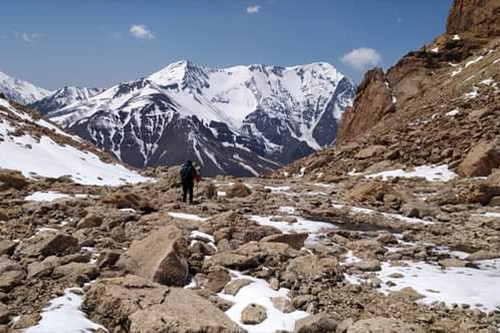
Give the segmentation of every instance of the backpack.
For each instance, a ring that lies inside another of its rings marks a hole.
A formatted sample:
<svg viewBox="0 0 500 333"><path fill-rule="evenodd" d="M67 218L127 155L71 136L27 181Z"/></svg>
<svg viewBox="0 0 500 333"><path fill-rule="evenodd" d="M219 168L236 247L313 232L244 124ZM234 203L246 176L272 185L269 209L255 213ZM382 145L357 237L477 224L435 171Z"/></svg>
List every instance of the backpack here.
<svg viewBox="0 0 500 333"><path fill-rule="evenodd" d="M182 165L181 174L182 181L187 181L192 180L192 172L193 168L192 165L186 164Z"/></svg>

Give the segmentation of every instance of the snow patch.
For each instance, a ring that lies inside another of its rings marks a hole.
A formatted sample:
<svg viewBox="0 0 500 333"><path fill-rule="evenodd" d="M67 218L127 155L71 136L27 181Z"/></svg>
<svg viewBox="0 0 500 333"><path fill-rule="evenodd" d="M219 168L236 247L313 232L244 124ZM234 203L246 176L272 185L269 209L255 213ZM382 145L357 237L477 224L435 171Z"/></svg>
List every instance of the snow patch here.
<svg viewBox="0 0 500 333"><path fill-rule="evenodd" d="M168 216L169 215L175 218L182 219L190 220L195 221L200 221L200 222L209 220L208 219L208 218L199 217L199 216L193 214L174 212L168 212Z"/></svg>
<svg viewBox="0 0 500 333"><path fill-rule="evenodd" d="M494 287L500 280L500 259L494 260L485 260L480 263L479 269L469 268L451 268L443 269L438 264L422 262L417 263L413 262L403 262L404 266L392 266L388 263L382 263L382 271L376 274L383 282L381 291L387 293L400 290L406 287L410 287L426 297L418 301L425 304L431 304L437 301L442 301L451 306L453 303L460 304L467 304L474 308L486 311L498 310L500 305L500 289ZM390 275L398 272L404 276L401 278L391 278ZM387 285L388 280L393 282L397 285L391 287Z"/></svg>
<svg viewBox="0 0 500 333"><path fill-rule="evenodd" d="M31 194L26 197L25 196L25 201L40 202L51 202L60 199L68 198L71 197L67 194L49 191L50 192L36 192Z"/></svg>
<svg viewBox="0 0 500 333"><path fill-rule="evenodd" d="M288 298L289 289L281 288L277 291L272 289L266 281L260 279L245 275L237 271L230 271L239 279L248 279L254 282L240 289L235 296L229 295L222 292L217 296L235 303L230 309L226 311L226 315L232 320L251 333L260 333L280 331L293 331L296 321L308 316L307 312L297 310L290 313L284 313L275 308L272 301L273 297L283 297ZM266 308L267 315L267 319L261 323L256 325L246 325L241 323L241 314L244 308L250 304L257 304Z"/></svg>
<svg viewBox="0 0 500 333"><path fill-rule="evenodd" d="M82 302L82 297L74 293L73 291L83 292L80 288L65 289L65 294L62 296L51 300L50 305L41 312L42 318L38 324L23 331L25 333L66 333L70 332L89 333L101 328L107 331L104 327L89 320L80 309Z"/></svg>
<svg viewBox="0 0 500 333"><path fill-rule="evenodd" d="M433 165L428 166L421 166L415 167L413 171L407 171L400 169L395 170L387 171L366 175L364 174L365 178L374 178L381 177L385 181L391 178L397 177L404 178L411 178L415 177L424 178L428 181L432 182L437 181L441 181L445 182L449 181L458 175L449 169L448 165L441 165L437 166ZM355 176L361 175L351 171L348 175Z"/></svg>

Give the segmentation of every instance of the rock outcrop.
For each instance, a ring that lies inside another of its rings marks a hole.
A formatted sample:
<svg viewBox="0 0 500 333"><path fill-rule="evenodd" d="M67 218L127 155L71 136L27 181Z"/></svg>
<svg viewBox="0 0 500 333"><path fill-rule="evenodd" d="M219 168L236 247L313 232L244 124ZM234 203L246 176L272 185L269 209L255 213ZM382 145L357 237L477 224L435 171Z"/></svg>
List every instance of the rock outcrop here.
<svg viewBox="0 0 500 333"><path fill-rule="evenodd" d="M219 309L190 290L166 287L137 276L130 275L125 277L101 280L90 289L86 295L82 308L88 313L93 320L103 323L110 331L124 333L152 333L163 332L196 333L216 332L225 333L241 333L246 332L234 323Z"/></svg>
<svg viewBox="0 0 500 333"><path fill-rule="evenodd" d="M451 9L447 24L447 33L451 34L470 33L480 37L485 37L500 36L500 0L455 0Z"/></svg>
<svg viewBox="0 0 500 333"><path fill-rule="evenodd" d="M386 77L382 69L378 68L368 72L358 88L355 100L353 106L343 113L339 127L337 142L341 143L353 138L362 133L368 130L374 126L387 114L395 111L395 106L393 102L391 91Z"/></svg>

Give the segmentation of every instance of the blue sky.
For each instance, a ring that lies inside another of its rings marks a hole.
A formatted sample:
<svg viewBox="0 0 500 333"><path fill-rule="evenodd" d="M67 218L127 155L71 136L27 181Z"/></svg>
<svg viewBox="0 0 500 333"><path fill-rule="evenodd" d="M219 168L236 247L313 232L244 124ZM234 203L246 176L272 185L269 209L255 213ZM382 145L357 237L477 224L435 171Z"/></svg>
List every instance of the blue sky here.
<svg viewBox="0 0 500 333"><path fill-rule="evenodd" d="M291 65L321 61L330 62L342 72L358 82L362 79L364 70L375 65L386 68L392 65L404 54L419 47L445 31L445 23L452 0L216 0L170 0L138 0L84 1L41 0L33 1L2 1L0 12L0 71L32 82L47 89L54 89L67 85L108 87L120 81L130 80L145 76L177 60L186 59L208 66L226 66L255 63Z"/></svg>

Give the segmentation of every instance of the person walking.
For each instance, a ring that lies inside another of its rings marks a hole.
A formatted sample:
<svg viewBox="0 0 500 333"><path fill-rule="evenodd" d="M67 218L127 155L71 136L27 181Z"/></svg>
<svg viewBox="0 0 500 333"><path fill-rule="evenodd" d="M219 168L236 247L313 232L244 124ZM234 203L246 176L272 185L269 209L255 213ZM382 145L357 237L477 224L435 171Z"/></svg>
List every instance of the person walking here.
<svg viewBox="0 0 500 333"><path fill-rule="evenodd" d="M201 181L201 178L192 162L189 159L182 167L180 172L182 185L183 195L182 200L185 204L189 193L189 200L190 204L193 204L193 197L194 181Z"/></svg>

